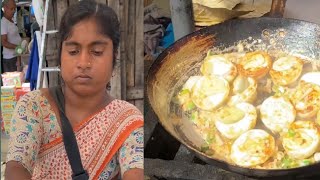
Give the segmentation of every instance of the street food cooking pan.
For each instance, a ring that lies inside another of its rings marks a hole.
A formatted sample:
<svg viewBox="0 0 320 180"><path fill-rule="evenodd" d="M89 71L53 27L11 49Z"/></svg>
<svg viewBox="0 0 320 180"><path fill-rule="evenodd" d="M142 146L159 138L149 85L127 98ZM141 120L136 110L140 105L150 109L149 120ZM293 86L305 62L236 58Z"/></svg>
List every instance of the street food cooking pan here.
<svg viewBox="0 0 320 180"><path fill-rule="evenodd" d="M293 19L262 17L264 18L242 19L237 19L224 22L224 23L204 28L190 34L177 41L158 56L149 70L147 80L147 91L148 99L162 126L174 137L205 162L209 164L214 165L226 170L253 177L267 178L284 176L288 177L303 178L307 176L320 175L320 162L298 168L282 169L262 169L242 167L211 157L201 151L201 144L202 140L196 135L190 123L177 114L173 115L172 99L177 90L187 78L196 73L195 70L206 56L208 50L227 52L238 49L242 49L254 51L255 48L267 51L271 53L276 50L280 49L289 54L319 63L320 57L320 26L312 23ZM239 42L244 43L239 48Z"/></svg>

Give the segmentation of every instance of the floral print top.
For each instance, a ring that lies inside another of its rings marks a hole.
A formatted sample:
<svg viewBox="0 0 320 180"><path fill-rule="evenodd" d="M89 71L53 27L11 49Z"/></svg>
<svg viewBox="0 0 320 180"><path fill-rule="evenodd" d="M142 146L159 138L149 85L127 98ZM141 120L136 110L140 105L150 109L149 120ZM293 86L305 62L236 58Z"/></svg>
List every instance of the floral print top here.
<svg viewBox="0 0 320 180"><path fill-rule="evenodd" d="M135 168L143 169L143 117L139 110L128 102L118 100L114 100L103 109L82 122L74 129L83 165L90 175L90 180L94 175L100 179L111 179L119 175L123 176L124 172L130 169ZM33 179L52 179L57 178L70 179L71 170L62 141L62 133L56 116L46 97L42 95L40 91L32 91L21 97L16 106L12 119L8 154L7 161L16 161L22 164L32 175ZM108 154L110 154L120 139L124 139L116 150L113 156L109 159L107 164L104 164L108 158Z"/></svg>

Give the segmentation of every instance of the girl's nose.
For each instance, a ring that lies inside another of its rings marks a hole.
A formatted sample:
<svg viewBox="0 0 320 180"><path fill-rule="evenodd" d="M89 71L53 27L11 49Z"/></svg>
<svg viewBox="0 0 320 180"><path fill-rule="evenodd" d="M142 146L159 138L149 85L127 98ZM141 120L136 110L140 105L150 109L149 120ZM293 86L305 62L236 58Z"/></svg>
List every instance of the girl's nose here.
<svg viewBox="0 0 320 180"><path fill-rule="evenodd" d="M77 67L83 69L91 68L92 65L91 58L90 54L86 52L82 51L81 55L79 56L79 60L77 61L78 63L77 62Z"/></svg>

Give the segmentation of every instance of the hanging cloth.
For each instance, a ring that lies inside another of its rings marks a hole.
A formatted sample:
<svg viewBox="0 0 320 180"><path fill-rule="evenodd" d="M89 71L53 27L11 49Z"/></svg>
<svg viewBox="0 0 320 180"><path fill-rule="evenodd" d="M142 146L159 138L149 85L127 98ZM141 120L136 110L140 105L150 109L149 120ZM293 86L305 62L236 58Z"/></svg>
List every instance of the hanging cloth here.
<svg viewBox="0 0 320 180"><path fill-rule="evenodd" d="M29 58L28 71L27 69L26 80L28 80L30 83L30 90L34 90L36 89L37 79L38 70L39 64L39 55L37 39L37 33L35 33L33 38L33 42L32 47L31 54Z"/></svg>

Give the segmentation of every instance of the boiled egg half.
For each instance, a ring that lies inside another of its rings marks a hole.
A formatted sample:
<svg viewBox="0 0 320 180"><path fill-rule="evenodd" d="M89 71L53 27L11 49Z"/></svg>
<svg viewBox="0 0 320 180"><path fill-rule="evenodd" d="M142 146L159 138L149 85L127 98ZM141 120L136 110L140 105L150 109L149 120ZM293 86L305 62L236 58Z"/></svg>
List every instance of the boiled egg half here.
<svg viewBox="0 0 320 180"><path fill-rule="evenodd" d="M278 59L274 62L270 71L271 72L269 72L273 82L278 85L279 85L283 86L288 85L294 82L300 77L303 67L303 61L300 59L296 57L292 56L285 56L287 57L282 57Z"/></svg>
<svg viewBox="0 0 320 180"><path fill-rule="evenodd" d="M192 89L192 91L191 96L192 100L197 107L203 110L213 110L217 108L224 103L228 96L230 90L229 83L225 79L218 76L202 76L195 84Z"/></svg>
<svg viewBox="0 0 320 180"><path fill-rule="evenodd" d="M243 102L253 103L256 99L257 95L257 81L254 79L250 77L247 77L239 75L236 78L233 82L233 90L232 88L233 94L228 102L228 105L234 105Z"/></svg>
<svg viewBox="0 0 320 180"><path fill-rule="evenodd" d="M320 72L310 72L305 74L301 77L301 81L307 82L308 83L312 83L316 85L320 86Z"/></svg>
<svg viewBox="0 0 320 180"><path fill-rule="evenodd" d="M253 128L256 124L257 114L256 110L254 106L248 103L239 103L233 107L229 107L227 106L220 108L222 109L217 110L216 115L215 125L219 132L224 136L230 139L234 139L238 137L245 132Z"/></svg>
<svg viewBox="0 0 320 180"><path fill-rule="evenodd" d="M301 118L306 119L314 117L316 114L320 109L320 86L317 85L312 83L301 80L299 84L296 88L295 90L290 97L297 112L297 116Z"/></svg>
<svg viewBox="0 0 320 180"><path fill-rule="evenodd" d="M287 133L285 133L282 142L283 147L289 156L296 159L302 159L307 158L313 155L316 151L320 144L320 130L315 123L316 122L310 121L297 121L293 123L292 123Z"/></svg>
<svg viewBox="0 0 320 180"><path fill-rule="evenodd" d="M228 81L230 82L236 77L237 73L237 69L235 65L230 61L226 59L223 55L210 55L209 52L203 63L200 69L201 73L206 76L210 76L213 75L222 77Z"/></svg>
<svg viewBox="0 0 320 180"><path fill-rule="evenodd" d="M255 51L257 52L250 52L248 53L243 57L238 65L238 69L240 73L241 74L245 76L251 77L256 79L264 77L269 71L272 65L272 61L271 58L268 53L260 51Z"/></svg>
<svg viewBox="0 0 320 180"><path fill-rule="evenodd" d="M179 92L177 96L178 103L179 103L184 111L190 110L194 108L195 106L192 100L191 99L191 92L192 88L196 82L200 79L201 76L191 76L185 83L182 88Z"/></svg>
<svg viewBox="0 0 320 180"><path fill-rule="evenodd" d="M263 101L262 106L261 104L260 111L261 119L264 125L274 133L283 131L284 129L288 129L289 125L295 120L296 116L296 112L293 106L289 100L287 98L279 96L279 97L275 96L271 96Z"/></svg>
<svg viewBox="0 0 320 180"><path fill-rule="evenodd" d="M260 129L253 129L246 132L237 138L234 142L231 147L231 152L230 156L233 162L239 166L248 167L256 166L265 162L274 154L276 149L274 137L265 131Z"/></svg>

